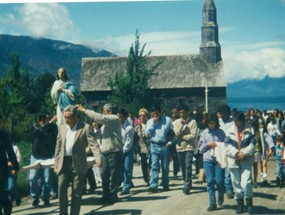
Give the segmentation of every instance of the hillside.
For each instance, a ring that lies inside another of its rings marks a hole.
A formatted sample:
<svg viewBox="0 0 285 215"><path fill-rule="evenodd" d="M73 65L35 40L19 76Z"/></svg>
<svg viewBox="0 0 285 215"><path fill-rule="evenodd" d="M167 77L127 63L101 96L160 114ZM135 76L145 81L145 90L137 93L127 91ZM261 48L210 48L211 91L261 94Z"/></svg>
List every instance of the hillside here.
<svg viewBox="0 0 285 215"><path fill-rule="evenodd" d="M10 56L13 54L19 54L22 69L27 69L29 73L36 74L40 74L48 71L56 74L57 69L60 67L64 67L67 69L70 79L72 79L78 87L80 83L81 67L81 59L84 57L103 57L114 56L114 54L104 50L95 51L90 48L86 46L74 44L62 41L41 38L37 39L31 37L25 36L13 36L0 34L0 45L1 49L0 54L0 74L6 71L10 64Z"/></svg>
<svg viewBox="0 0 285 215"><path fill-rule="evenodd" d="M271 78L267 76L264 79L260 80L242 80L237 82L231 83L227 85L227 97L233 98L240 97L272 97L285 96L284 84L285 82L285 77L279 78Z"/></svg>
<svg viewBox="0 0 285 215"><path fill-rule="evenodd" d="M13 36L0 34L0 75L4 73L8 68L10 64L10 56L13 54L19 54L22 69L26 69L33 74L40 74L48 71L56 74L57 69L60 67L64 67L67 69L69 76L78 87L80 85L81 67L81 59L84 57L107 57L115 55L105 50L96 51L86 46L74 44L62 41L40 38L38 39L26 36ZM227 97L231 98L244 97L260 97L285 96L285 91L283 88L285 81L285 77L281 78L270 78L268 76L261 80L242 80L237 82L231 83L227 85Z"/></svg>

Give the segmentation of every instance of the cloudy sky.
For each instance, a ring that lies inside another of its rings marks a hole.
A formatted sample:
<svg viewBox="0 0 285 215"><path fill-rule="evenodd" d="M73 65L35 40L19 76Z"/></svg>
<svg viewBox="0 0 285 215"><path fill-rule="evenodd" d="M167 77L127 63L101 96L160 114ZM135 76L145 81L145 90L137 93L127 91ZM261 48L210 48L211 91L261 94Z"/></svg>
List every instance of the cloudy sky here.
<svg viewBox="0 0 285 215"><path fill-rule="evenodd" d="M166 1L91 1L85 0L84 3L70 0L66 2L49 0L45 3L41 1L26 1L0 0L0 34L24 35L54 39L92 46L93 48L104 49L121 56L127 56L130 47L134 41L136 28L140 33L140 43L146 43L146 51L152 51L152 55L198 54L201 40L202 11L204 0ZM262 79L267 75L271 77L285 77L285 0L215 0L218 16L219 33L225 72L229 83L243 79Z"/></svg>

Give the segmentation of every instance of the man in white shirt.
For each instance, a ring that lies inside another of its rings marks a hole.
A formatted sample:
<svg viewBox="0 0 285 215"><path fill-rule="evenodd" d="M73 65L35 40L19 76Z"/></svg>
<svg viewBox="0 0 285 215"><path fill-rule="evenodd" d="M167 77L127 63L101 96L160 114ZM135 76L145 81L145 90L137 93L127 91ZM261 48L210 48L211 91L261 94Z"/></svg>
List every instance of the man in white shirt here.
<svg viewBox="0 0 285 215"><path fill-rule="evenodd" d="M55 155L55 165L54 170L58 175L59 191L60 215L68 215L66 214L76 215L80 214L81 201L85 177L88 168L87 163L87 155L85 150L88 144L96 160L96 166L101 167L101 155L99 145L96 140L91 126L80 121L79 122L77 108L71 104L64 109L64 114L65 124L59 126ZM68 214L68 197L67 192L70 182L72 182L72 193L71 210Z"/></svg>

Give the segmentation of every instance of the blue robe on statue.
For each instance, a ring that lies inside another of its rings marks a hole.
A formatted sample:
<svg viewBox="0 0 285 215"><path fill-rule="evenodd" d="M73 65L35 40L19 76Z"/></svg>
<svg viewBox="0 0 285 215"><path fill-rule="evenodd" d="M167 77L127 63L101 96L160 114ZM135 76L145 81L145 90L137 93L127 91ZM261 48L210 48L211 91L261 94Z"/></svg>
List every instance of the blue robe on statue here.
<svg viewBox="0 0 285 215"><path fill-rule="evenodd" d="M73 82L64 82L61 80L56 80L54 83L54 84L51 91L51 96L54 103L55 104L57 105L56 111L57 117L57 124L60 125L64 123L63 111L68 105L72 105L76 104L76 99L75 99L77 95L77 91L72 83ZM59 88L60 90L63 86L64 90L59 92Z"/></svg>
<svg viewBox="0 0 285 215"><path fill-rule="evenodd" d="M73 94L73 98L69 97L66 92L60 92L58 96L58 103L60 106L61 111L63 112L64 108L68 106L69 105L74 105L75 103L75 97L77 93L75 88L73 84L71 83L73 82L66 82L64 85L64 89L67 90L71 90L69 91Z"/></svg>

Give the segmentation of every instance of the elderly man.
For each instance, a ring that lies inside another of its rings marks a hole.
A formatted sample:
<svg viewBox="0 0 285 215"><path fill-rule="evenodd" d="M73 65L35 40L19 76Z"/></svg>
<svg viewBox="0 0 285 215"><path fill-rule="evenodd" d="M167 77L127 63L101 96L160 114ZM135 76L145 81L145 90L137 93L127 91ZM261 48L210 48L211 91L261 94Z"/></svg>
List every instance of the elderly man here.
<svg viewBox="0 0 285 215"><path fill-rule="evenodd" d="M101 130L101 144L102 160L103 164L101 170L102 181L103 195L99 203L104 203L111 204L115 203L118 199L117 192L118 194L118 189L121 183L121 179L123 158L123 144L121 130L121 122L119 118L116 114L116 106L112 104L108 103L103 106L103 114L101 114L91 110L87 110L81 105L77 105L78 110L83 112L89 117L93 120L102 125Z"/></svg>
<svg viewBox="0 0 285 215"><path fill-rule="evenodd" d="M60 213L62 215L68 215L68 200L67 191L71 182L72 186L71 215L79 215L80 212L81 202L85 176L88 168L85 148L89 145L96 160L96 166L101 167L101 157L99 145L94 137L92 127L89 125L79 121L77 107L70 105L64 109L64 114L65 124L59 126L55 154L55 163L54 170L58 175L59 191Z"/></svg>

